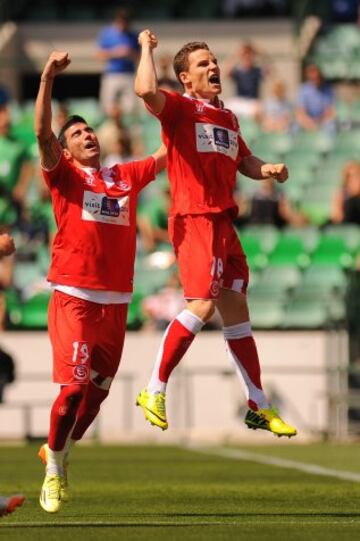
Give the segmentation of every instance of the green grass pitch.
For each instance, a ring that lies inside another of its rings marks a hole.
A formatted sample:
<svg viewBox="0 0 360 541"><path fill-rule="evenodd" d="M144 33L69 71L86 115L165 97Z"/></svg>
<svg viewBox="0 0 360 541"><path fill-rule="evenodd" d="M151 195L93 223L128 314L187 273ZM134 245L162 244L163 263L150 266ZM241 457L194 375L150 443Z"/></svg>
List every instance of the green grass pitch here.
<svg viewBox="0 0 360 541"><path fill-rule="evenodd" d="M95 446L80 446L73 450L69 475L72 499L57 516L46 514L38 505L38 495L43 477L43 468L37 459L35 447L0 447L1 474L0 495L22 492L28 497L23 507L0 521L0 541L59 541L144 540L149 541L177 540L215 541L222 540L271 541L286 540L339 541L360 539L360 483L322 476L241 460L228 459L175 447L147 446ZM310 463L334 469L360 473L359 445L317 445L301 446L290 442L280 446L246 447L247 451L264 455Z"/></svg>

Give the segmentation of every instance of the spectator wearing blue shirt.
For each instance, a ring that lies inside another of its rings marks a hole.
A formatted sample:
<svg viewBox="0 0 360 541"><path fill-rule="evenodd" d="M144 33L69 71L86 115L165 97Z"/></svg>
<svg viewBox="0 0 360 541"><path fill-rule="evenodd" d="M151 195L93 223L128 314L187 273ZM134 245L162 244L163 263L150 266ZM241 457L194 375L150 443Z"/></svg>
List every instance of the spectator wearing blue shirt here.
<svg viewBox="0 0 360 541"><path fill-rule="evenodd" d="M244 43L239 48L235 57L229 60L225 66L225 75L229 77L233 81L235 89L235 95L233 99L227 101L226 105L238 115L254 117L258 115L260 107L260 95L261 85L264 75L263 68L256 64L255 59L258 53L251 43Z"/></svg>
<svg viewBox="0 0 360 541"><path fill-rule="evenodd" d="M332 87L324 81L322 74L319 68L316 64L308 64L305 69L305 81L300 85L298 97L298 102L296 112L296 119L299 127L308 131L315 131L321 129L332 135L336 130L335 115L335 101Z"/></svg>
<svg viewBox="0 0 360 541"><path fill-rule="evenodd" d="M135 94L133 90L135 68L139 54L139 46L137 40L137 34L129 30L130 20L128 11L123 8L116 10L113 23L102 30L98 37L97 44L98 48L97 53L97 57L105 64L103 73L101 78L100 95L100 102L105 112L109 112L115 103L119 104L124 113L130 113L134 111L137 102Z"/></svg>

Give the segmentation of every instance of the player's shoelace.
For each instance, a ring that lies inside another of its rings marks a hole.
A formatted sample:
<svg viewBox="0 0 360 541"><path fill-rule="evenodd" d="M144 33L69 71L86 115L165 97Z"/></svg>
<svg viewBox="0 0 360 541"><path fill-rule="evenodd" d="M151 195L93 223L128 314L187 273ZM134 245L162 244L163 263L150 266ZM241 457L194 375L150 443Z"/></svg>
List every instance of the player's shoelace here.
<svg viewBox="0 0 360 541"><path fill-rule="evenodd" d="M47 484L47 491L50 499L59 497L59 486L57 483L62 480L60 480L59 476L55 476L51 478L50 478Z"/></svg>

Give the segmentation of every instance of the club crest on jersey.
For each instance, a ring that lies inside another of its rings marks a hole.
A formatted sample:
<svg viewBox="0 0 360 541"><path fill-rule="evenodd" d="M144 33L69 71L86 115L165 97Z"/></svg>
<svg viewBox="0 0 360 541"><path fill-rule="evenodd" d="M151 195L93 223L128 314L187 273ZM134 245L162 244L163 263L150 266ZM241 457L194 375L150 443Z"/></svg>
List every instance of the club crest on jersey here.
<svg viewBox="0 0 360 541"><path fill-rule="evenodd" d="M82 219L86 221L94 221L104 223L129 226L130 225L129 196L119 197L120 198L110 197L103 193L96 193L85 191L83 200Z"/></svg>
<svg viewBox="0 0 360 541"><path fill-rule="evenodd" d="M86 176L85 181L86 184L90 186L93 186L95 182L93 177L89 175L90 176Z"/></svg>
<svg viewBox="0 0 360 541"><path fill-rule="evenodd" d="M204 112L205 104L199 101L198 101L196 102L195 103L195 107L196 113L201 114Z"/></svg>
<svg viewBox="0 0 360 541"><path fill-rule="evenodd" d="M87 366L85 365L78 365L73 368L73 374L75 379L79 381L83 381L88 379L89 374L89 370Z"/></svg>

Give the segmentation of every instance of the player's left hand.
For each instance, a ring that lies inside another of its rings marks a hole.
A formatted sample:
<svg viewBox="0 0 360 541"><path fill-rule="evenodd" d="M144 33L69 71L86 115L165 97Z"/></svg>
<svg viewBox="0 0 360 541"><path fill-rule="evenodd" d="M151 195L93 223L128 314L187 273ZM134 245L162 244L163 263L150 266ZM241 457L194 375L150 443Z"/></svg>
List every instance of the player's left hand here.
<svg viewBox="0 0 360 541"><path fill-rule="evenodd" d="M261 166L261 170L263 178L274 178L277 182L281 183L285 182L288 178L288 170L284 163L274 164L268 163Z"/></svg>

